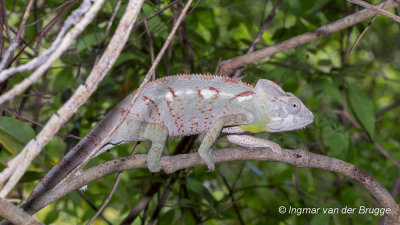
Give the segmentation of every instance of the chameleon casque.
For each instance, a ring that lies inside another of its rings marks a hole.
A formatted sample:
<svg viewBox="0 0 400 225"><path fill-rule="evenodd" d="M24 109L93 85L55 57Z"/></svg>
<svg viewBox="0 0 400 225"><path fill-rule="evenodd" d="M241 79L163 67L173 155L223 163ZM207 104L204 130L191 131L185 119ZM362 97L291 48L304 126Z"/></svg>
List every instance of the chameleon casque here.
<svg viewBox="0 0 400 225"><path fill-rule="evenodd" d="M56 165L49 172L35 188L30 197L41 194L52 187L74 168L82 162L85 158L107 135L113 125L117 124L123 114L129 113L123 122L109 139L107 144L101 147L101 152L123 143L134 141L148 140L152 142L147 158L147 166L151 172L157 172L161 170L160 159L168 136L186 136L198 134L205 134L198 151L210 170L215 169L211 153L211 147L221 132L228 134L227 139L232 143L247 147L268 147L279 150L280 146L265 139L240 134L246 132L256 133L261 132L275 132L288 131L302 128L313 122L313 115L297 97L290 93L283 91L281 87L269 80L260 79L254 87L237 80L225 77L206 75L181 75L161 78L153 81L144 86L130 111L127 108L135 93L134 91L129 95L114 108Z"/></svg>

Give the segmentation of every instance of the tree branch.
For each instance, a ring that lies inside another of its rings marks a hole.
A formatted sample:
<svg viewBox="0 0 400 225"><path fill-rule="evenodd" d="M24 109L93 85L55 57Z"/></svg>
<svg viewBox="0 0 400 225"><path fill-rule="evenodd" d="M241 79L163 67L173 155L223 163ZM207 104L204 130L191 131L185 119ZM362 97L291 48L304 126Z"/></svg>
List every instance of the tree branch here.
<svg viewBox="0 0 400 225"><path fill-rule="evenodd" d="M7 168L3 170L0 176L0 183L2 183L9 178L7 183L0 192L0 196L6 196L19 180L20 178L25 172L33 159L39 154L41 150L50 140L60 128L76 111L85 101L96 90L98 85L113 65L126 43L133 25L136 19L142 4L144 0L131 0L128 5L126 12L120 21L115 33L101 58L97 64L95 64L84 85L80 85L74 94L50 119L45 126L37 136L36 139L32 139L24 148L20 154L10 161ZM96 11L96 7L100 7L102 1L99 0L94 3L93 7L88 11ZM77 24L77 33L82 27L82 21ZM75 38L76 33L72 33L70 38ZM82 20L87 21L92 18L89 17ZM96 14L96 13L90 14L93 18ZM34 72L38 72L39 69Z"/></svg>
<svg viewBox="0 0 400 225"><path fill-rule="evenodd" d="M387 12L386 10L380 9L380 8L366 2L361 0L347 0L350 2L361 6L365 8L367 8L378 13L388 17L398 22L400 22L400 17L391 13Z"/></svg>
<svg viewBox="0 0 400 225"><path fill-rule="evenodd" d="M388 191L375 179L366 172L351 164L338 159L310 152L300 149L296 150L282 149L281 154L276 154L268 148L232 148L228 149L216 150L212 151L213 157L216 163L232 161L254 160L280 162L291 164L298 167L305 167L318 168L342 174L358 182L370 192L376 199L380 207L391 208L391 213L387 215L387 224L399 224L400 209ZM38 211L42 208L80 187L110 174L132 169L141 168L146 168L146 159L147 155L143 154L142 155L130 156L109 161L85 170L79 176L72 176L66 181L64 185L59 185L48 191L34 200L25 204L24 208L28 213L32 214ZM162 157L161 161L162 169L167 173L172 173L176 171L205 164L197 152L195 153L184 154L173 156L168 156Z"/></svg>
<svg viewBox="0 0 400 225"><path fill-rule="evenodd" d="M281 52L294 48L298 47L305 44L323 37L326 37L334 33L356 24L362 21L375 15L376 13L368 9L365 9L358 12L345 17L336 21L326 24L317 29L316 30L299 35L287 40L254 52L223 61L220 65L220 68L218 74L225 76L229 75L235 70L239 68L249 64L274 55ZM384 9L388 9L396 7L400 5L400 2L395 0L387 0L382 3L375 6Z"/></svg>
<svg viewBox="0 0 400 225"><path fill-rule="evenodd" d="M33 225L39 225L43 223L41 223L30 215L25 212L20 208L8 202L4 199L0 197L0 214L3 218L7 219L16 225L22 225L26 224Z"/></svg>

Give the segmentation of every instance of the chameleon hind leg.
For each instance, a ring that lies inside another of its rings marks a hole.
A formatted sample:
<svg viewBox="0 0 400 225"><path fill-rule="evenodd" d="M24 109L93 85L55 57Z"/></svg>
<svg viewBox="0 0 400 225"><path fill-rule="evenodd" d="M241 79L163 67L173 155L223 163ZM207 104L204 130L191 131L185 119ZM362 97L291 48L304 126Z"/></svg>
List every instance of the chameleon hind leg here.
<svg viewBox="0 0 400 225"><path fill-rule="evenodd" d="M168 135L168 128L161 124L147 122L130 119L126 119L116 131L110 139L110 143L102 148L102 152L103 151L117 145L124 143L133 141L150 140L152 144L148 153L147 159L147 163L148 169L152 172L158 172L161 170L160 159L162 155L165 143L167 139Z"/></svg>
<svg viewBox="0 0 400 225"><path fill-rule="evenodd" d="M202 141L198 151L200 156L205 162L209 170L210 171L214 170L215 167L211 153L211 147L221 132L222 128L225 126L229 126L233 125L242 124L248 122L244 114L238 114L236 115L227 115L217 119L208 132L207 132Z"/></svg>
<svg viewBox="0 0 400 225"><path fill-rule="evenodd" d="M149 151L147 157L147 165L148 169L152 172L158 172L161 170L161 166L160 161L163 151L168 135L168 129L166 126L159 124L144 122L140 122L142 123L139 128L138 133L139 138L150 140L152 143Z"/></svg>

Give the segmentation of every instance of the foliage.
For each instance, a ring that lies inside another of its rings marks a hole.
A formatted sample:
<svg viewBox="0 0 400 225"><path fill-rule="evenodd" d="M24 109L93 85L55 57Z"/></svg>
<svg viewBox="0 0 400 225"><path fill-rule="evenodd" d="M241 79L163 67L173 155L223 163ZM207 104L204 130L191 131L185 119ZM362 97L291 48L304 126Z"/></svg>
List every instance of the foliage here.
<svg viewBox="0 0 400 225"><path fill-rule="evenodd" d="M243 71L244 81L253 84L261 78L277 81L284 89L300 97L315 115L315 122L304 130L282 133L259 134L287 148L301 148L347 161L368 172L390 191L395 187L399 169L375 147L376 142L384 147L395 160L400 160L400 154L397 150L400 146L400 119L397 105L387 109L399 98L400 78L399 25L385 16L378 16L352 52L349 51L371 19L327 37L246 66ZM150 204L133 223L149 222L153 216L162 224L196 224L200 221L209 224L378 224L380 217L372 214L323 213L300 215L293 213L279 214L278 207L339 208L379 207L374 199L358 183L341 175L317 169L297 168L287 164L271 162L231 162L217 165L217 171L208 172L204 166L181 171L169 176L152 174L146 170L125 171L115 194L102 215L113 224L119 224L150 188L159 185L159 191L151 197ZM157 68L157 77L186 73L213 73L220 61L245 54L264 21L278 1L217 1L205 0L199 2L179 30L168 53ZM0 120L1 170L10 157L41 130L41 126L59 109L89 74L97 56L104 50L110 35L101 43L117 0L107 1L96 19L38 83L4 107ZM60 137L55 137L32 166L19 188L8 197L25 199L36 184L44 168L50 168L78 141L70 136L84 136L107 111L131 91L137 88L151 64L149 41L145 26L135 27L128 44L111 71L91 98L59 132ZM302 1L284 1L256 48L260 49L312 30L356 11L359 7L345 1ZM47 48L56 36L60 25L52 27L40 41L34 37L66 6L57 9L64 1L51 0L36 2L35 12L30 14L22 37L25 42L33 41L13 63L23 64ZM47 224L85 224L95 212L77 193L71 193L38 213L37 218ZM174 16L184 1L147 20L155 55L170 32ZM115 182L115 176L111 175L90 184L88 191L83 193L91 204L100 207ZM24 1L5 1L9 27L17 30L26 6ZM169 1L146 1L142 10L147 16L168 5ZM112 151L118 157L130 154L134 144L125 144ZM10 88L30 73L22 73L10 79L1 87ZM123 0L110 31L111 35L127 6ZM165 154L174 150L181 138L171 138ZM89 166L111 159L110 155L104 154L92 160ZM230 147L225 137L221 137L213 149ZM171 191L161 211L154 213L167 190ZM137 153L146 153L150 143L142 142ZM95 224L108 224L99 217ZM76 2L62 18L78 6ZM5 42L5 49L0 49L3 54L10 42ZM198 138L192 151L200 144ZM27 178L30 173L34 178Z"/></svg>

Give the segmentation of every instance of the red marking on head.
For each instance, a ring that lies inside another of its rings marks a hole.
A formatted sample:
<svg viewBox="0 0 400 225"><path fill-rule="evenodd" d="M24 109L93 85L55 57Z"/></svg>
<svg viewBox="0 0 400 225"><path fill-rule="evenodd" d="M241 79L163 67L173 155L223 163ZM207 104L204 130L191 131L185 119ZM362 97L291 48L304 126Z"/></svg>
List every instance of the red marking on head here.
<svg viewBox="0 0 400 225"><path fill-rule="evenodd" d="M269 102L275 102L277 100L272 100Z"/></svg>
<svg viewBox="0 0 400 225"><path fill-rule="evenodd" d="M177 97L174 90L170 87L166 88L169 90L172 95L173 98L176 98Z"/></svg>

